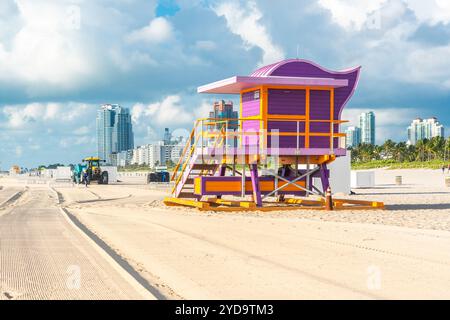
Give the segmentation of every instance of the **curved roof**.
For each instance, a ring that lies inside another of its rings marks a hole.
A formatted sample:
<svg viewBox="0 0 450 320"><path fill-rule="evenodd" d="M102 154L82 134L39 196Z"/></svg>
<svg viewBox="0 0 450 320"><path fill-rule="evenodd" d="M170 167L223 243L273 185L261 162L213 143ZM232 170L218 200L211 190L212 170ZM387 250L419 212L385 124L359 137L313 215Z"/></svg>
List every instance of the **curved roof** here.
<svg viewBox="0 0 450 320"><path fill-rule="evenodd" d="M303 59L286 59L260 68L256 70L249 75L252 77L265 77L275 75L279 75L276 73L280 73L280 69L289 68L293 68L291 67L306 65L320 70L327 73L332 74L344 74L355 70L361 67L357 67L348 69L340 71L333 71L325 68L311 61Z"/></svg>

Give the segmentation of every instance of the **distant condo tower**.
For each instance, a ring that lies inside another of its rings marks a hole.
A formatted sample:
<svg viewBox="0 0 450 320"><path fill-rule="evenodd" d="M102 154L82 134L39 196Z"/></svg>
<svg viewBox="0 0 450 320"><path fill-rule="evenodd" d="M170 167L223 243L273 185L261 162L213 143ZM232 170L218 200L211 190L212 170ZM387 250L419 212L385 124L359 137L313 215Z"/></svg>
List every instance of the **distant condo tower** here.
<svg viewBox="0 0 450 320"><path fill-rule="evenodd" d="M434 118L424 119L418 118L412 121L411 125L407 128L408 138L408 144L415 145L419 141L425 139L430 139L434 137L444 137L444 125L440 124L436 117L432 117Z"/></svg>
<svg viewBox="0 0 450 320"><path fill-rule="evenodd" d="M346 144L347 148L354 147L358 146L361 142L361 131L359 127L351 126L352 127L348 127L346 131Z"/></svg>
<svg viewBox="0 0 450 320"><path fill-rule="evenodd" d="M359 126L361 133L361 143L370 144L374 145L375 143L375 114L371 111L369 112L365 112L360 114L359 119Z"/></svg>
<svg viewBox="0 0 450 320"><path fill-rule="evenodd" d="M132 127L131 116L129 110L118 105L107 104L101 106L97 113L96 123L97 131L97 148L98 156L103 159L109 164L113 164L113 159L112 154L119 153L123 151L129 150L134 148L134 139Z"/></svg>

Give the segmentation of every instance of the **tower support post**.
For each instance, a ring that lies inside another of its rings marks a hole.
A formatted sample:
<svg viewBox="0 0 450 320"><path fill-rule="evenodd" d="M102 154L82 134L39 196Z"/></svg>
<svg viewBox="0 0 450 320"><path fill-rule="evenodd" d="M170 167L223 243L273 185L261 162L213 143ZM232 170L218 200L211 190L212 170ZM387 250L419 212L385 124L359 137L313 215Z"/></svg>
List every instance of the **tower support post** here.
<svg viewBox="0 0 450 320"><path fill-rule="evenodd" d="M251 177L253 193L254 200L256 204L258 207L262 207L262 199L259 181L257 164L250 164Z"/></svg>
<svg viewBox="0 0 450 320"><path fill-rule="evenodd" d="M328 166L324 163L319 165L320 167L320 174L322 186L323 191L326 192L326 190L330 187L329 180L329 173L327 167Z"/></svg>

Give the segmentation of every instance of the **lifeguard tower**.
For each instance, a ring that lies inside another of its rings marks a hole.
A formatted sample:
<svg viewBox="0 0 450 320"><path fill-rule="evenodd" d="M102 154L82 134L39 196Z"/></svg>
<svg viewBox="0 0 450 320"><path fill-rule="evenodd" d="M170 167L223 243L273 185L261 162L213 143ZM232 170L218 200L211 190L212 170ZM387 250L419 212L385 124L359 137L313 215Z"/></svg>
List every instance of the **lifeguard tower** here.
<svg viewBox="0 0 450 320"><path fill-rule="evenodd" d="M260 68L248 76L236 76L198 87L198 93L222 94L240 94L240 106L239 119L220 119L206 118L197 120L173 174L173 196L164 200L167 205L186 205L205 210L243 210L296 209L300 207L324 208L325 193L329 187L329 170L327 165L338 157L346 155L345 134L340 132L342 110L353 94L358 82L361 67L340 71L330 71L312 62L298 59L289 59ZM383 203L349 200L334 200L335 207L382 208ZM311 200L307 195L316 195L315 200ZM320 181L321 188L317 186L316 180Z"/></svg>

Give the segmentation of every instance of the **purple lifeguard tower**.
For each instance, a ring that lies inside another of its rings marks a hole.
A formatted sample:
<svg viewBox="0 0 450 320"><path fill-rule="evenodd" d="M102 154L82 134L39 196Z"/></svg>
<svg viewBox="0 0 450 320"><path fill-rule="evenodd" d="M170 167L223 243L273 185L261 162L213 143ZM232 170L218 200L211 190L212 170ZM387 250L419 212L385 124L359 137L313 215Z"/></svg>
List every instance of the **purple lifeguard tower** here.
<svg viewBox="0 0 450 320"><path fill-rule="evenodd" d="M234 203L221 198L225 195L244 197L252 195L252 201L239 201L239 206L263 207L263 199L271 196L285 203L287 195L304 196L309 194L324 195L329 186L329 172L327 165L337 157L346 155L345 142L345 134L340 132L342 110L354 92L359 78L360 67L339 71L330 71L312 62L299 59L289 59L260 68L248 76L236 76L198 87L198 93L227 94L240 94L240 112L237 126L236 119L197 119L185 149L172 177L175 182L172 198L166 199L166 204L180 204L201 207L205 203L217 205ZM315 177L321 180L322 188L315 187L311 180ZM205 201L200 201L208 196L215 196Z"/></svg>

